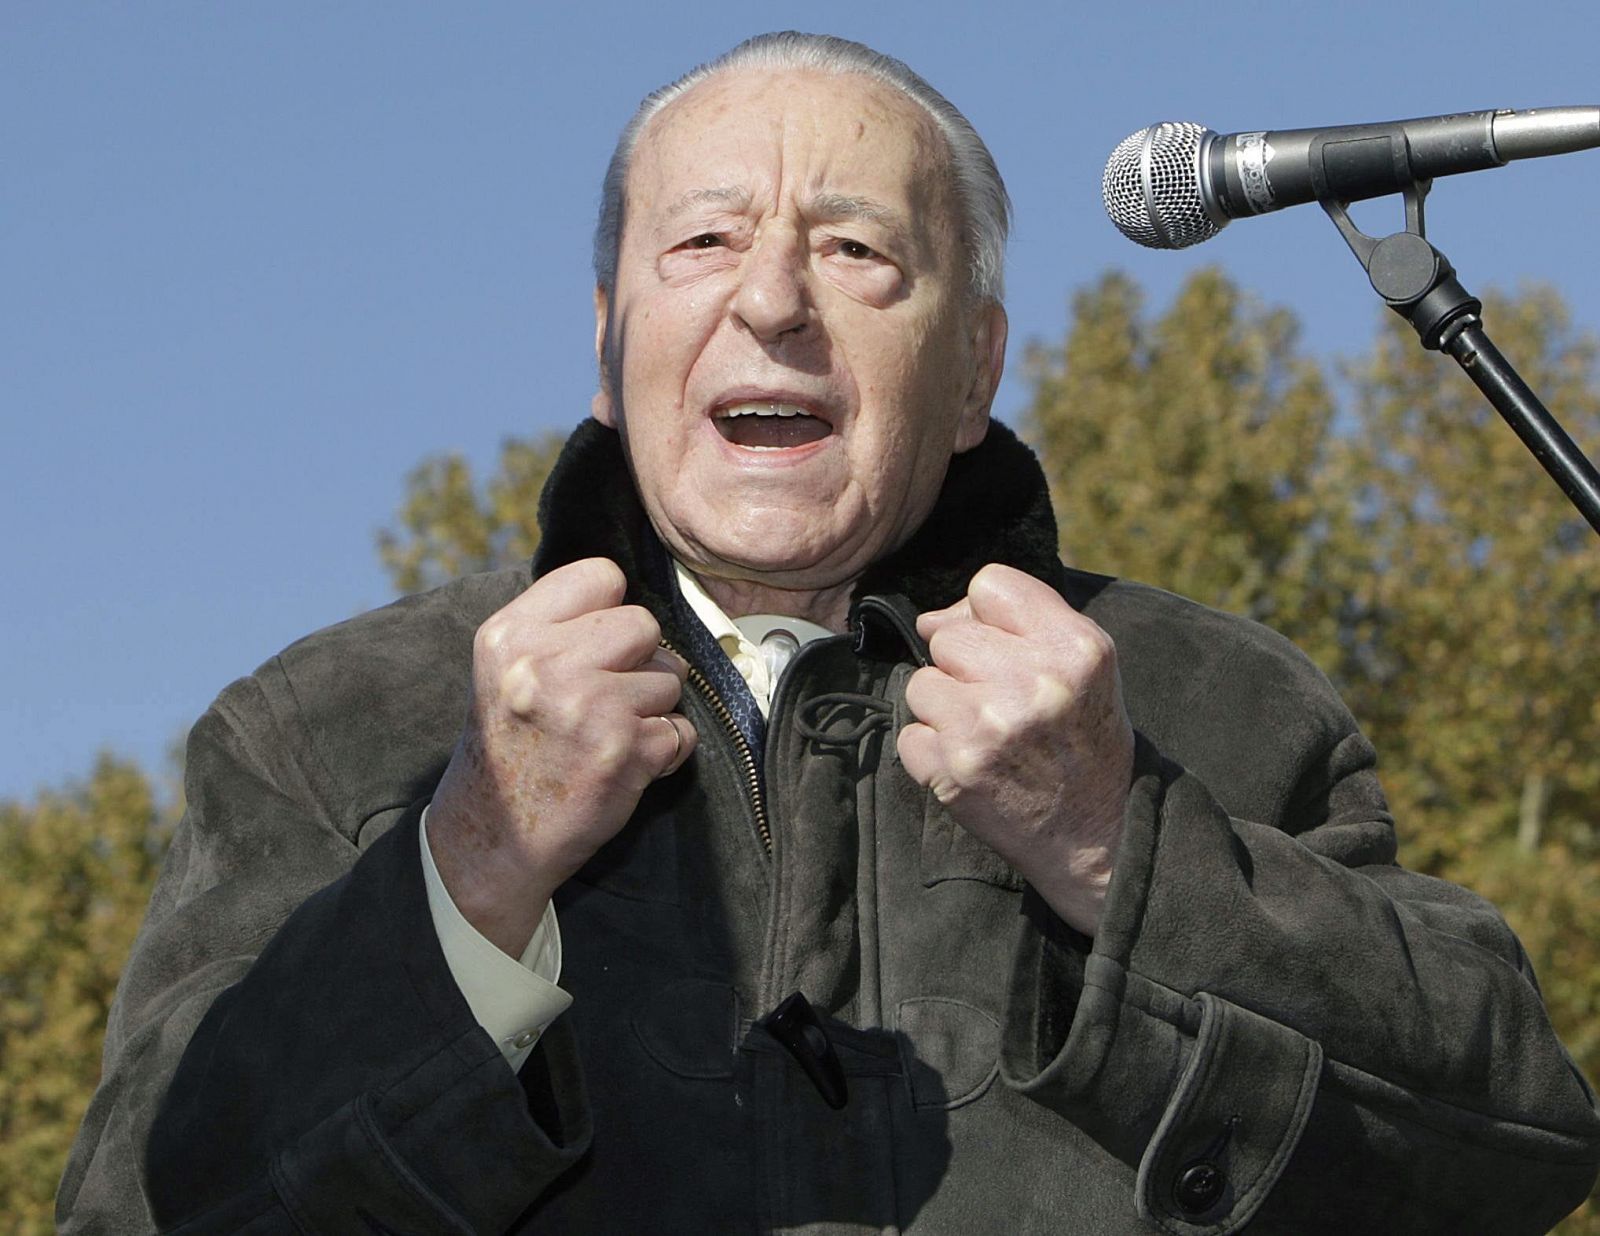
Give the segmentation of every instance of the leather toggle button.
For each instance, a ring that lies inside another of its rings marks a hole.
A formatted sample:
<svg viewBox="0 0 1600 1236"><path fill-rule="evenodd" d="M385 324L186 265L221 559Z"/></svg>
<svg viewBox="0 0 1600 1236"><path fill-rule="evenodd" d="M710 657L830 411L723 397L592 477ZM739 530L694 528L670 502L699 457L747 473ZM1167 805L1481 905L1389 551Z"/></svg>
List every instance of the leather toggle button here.
<svg viewBox="0 0 1600 1236"><path fill-rule="evenodd" d="M843 1069L817 1013L802 994L797 991L786 998L761 1022L766 1031L781 1043L800 1066L830 1108L838 1111L846 1105L848 1095Z"/></svg>
<svg viewBox="0 0 1600 1236"><path fill-rule="evenodd" d="M1174 1192L1177 1203L1188 1214L1198 1214L1211 1208L1222 1196L1226 1183L1226 1177L1222 1171L1209 1162L1199 1161L1188 1165L1179 1176Z"/></svg>

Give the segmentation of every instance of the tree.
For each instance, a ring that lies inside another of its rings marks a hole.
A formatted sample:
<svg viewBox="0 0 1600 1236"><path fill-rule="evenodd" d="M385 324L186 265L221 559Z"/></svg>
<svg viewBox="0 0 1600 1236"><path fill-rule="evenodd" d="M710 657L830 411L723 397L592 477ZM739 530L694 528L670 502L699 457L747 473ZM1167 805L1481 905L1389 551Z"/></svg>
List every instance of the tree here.
<svg viewBox="0 0 1600 1236"><path fill-rule="evenodd" d="M1325 373L1299 350L1292 316L1254 303L1215 270L1191 277L1166 312L1146 321L1137 286L1116 274L1077 294L1064 343L1029 349L1033 395L1025 427L1040 449L1062 520L1063 553L1073 564L1139 578L1271 623L1304 646L1331 675L1379 746L1409 865L1473 887L1501 907L1529 950L1556 1027L1590 1077L1600 1073L1600 766L1591 753L1600 748L1600 577L1593 534L1452 362L1422 352L1404 324L1389 318L1370 353L1348 369L1354 406L1338 420ZM0 1208L22 1233L51 1231L51 1199L71 1138L98 1077L100 1041L116 978L138 925L172 821L137 768L102 756L83 786L0 806L0 1145ZM538 545L537 499L561 444L553 437L505 441L494 473L481 488L459 455L431 457L410 475L396 526L379 534L379 554L401 592L526 558ZM1600 446L1599 347L1574 329L1554 292L1491 300L1485 315L1498 342L1591 456ZM1594 1200L1557 1230L1600 1236L1600 1207Z"/></svg>
<svg viewBox="0 0 1600 1236"><path fill-rule="evenodd" d="M1600 658L1600 578L1594 534L1520 442L1450 360L1422 352L1408 328L1396 318L1381 335L1372 355L1353 367L1358 429L1342 447L1338 467L1356 499L1354 596L1366 622L1347 650L1362 671L1347 686L1363 718L1394 763L1389 792L1415 822L1411 858L1426 868L1463 861L1495 840L1516 841L1529 853L1555 841L1581 855L1595 853L1594 804L1600 769L1592 755L1600 742ZM1557 295L1534 289L1515 299L1491 297L1484 313L1498 343L1583 447L1600 447L1600 399L1594 338L1576 333Z"/></svg>
<svg viewBox="0 0 1600 1236"><path fill-rule="evenodd" d="M1396 319L1383 332L1371 356L1353 368L1358 429L1342 447L1337 467L1356 496L1354 596L1364 619L1349 645L1363 671L1346 684L1347 694L1384 754L1384 783L1399 820L1405 821L1403 860L1473 888L1492 899L1516 929L1541 979L1552 1021L1588 1076L1600 1074L1600 774L1600 548L1583 518L1451 360L1421 352L1410 329ZM1515 298L1489 297L1484 315L1495 340L1592 459L1600 445L1600 389L1595 338L1575 331L1561 299L1550 289L1532 289ZM1562 1231L1600 1233L1599 1194Z"/></svg>
<svg viewBox="0 0 1600 1236"><path fill-rule="evenodd" d="M1350 367L1355 408L1336 433L1326 379L1294 351L1295 325L1285 313L1252 306L1219 272L1194 275L1164 314L1147 323L1135 285L1117 274L1078 294L1064 345L1030 349L1034 393L1027 420L1058 502L1064 556L1074 564L1142 579L1271 623L1297 641L1328 671L1376 742L1408 865L1474 888L1499 905L1520 935L1540 976L1553 1022L1589 1076L1600 1072L1600 838L1595 809L1600 747L1600 575L1593 533L1452 361L1422 352L1408 326L1388 314L1372 353ZM1600 397L1594 340L1575 333L1557 296L1534 290L1515 299L1491 298L1485 316L1497 341L1591 455L1600 442ZM1600 1209L1594 1200L1560 1230L1600 1234Z"/></svg>
<svg viewBox="0 0 1600 1236"><path fill-rule="evenodd" d="M382 530L377 537L380 557L398 591L408 593L434 587L461 575L507 565L531 556L539 540L537 504L545 482L563 443L561 435L548 435L532 441L508 439L503 442L497 469L480 497L467 461L456 452L425 459L409 476L398 530Z"/></svg>
<svg viewBox="0 0 1600 1236"><path fill-rule="evenodd" d="M171 823L157 808L149 781L133 766L102 755L85 785L63 793L44 793L32 804L0 803L0 1146L0 1213L9 1216L10 1230L25 1234L53 1232L53 1198L66 1153L99 1076L101 1041L115 985L141 920Z"/></svg>
<svg viewBox="0 0 1600 1236"><path fill-rule="evenodd" d="M1298 327L1286 311L1265 309L1249 300L1219 271L1205 269L1187 280L1170 309L1152 323L1141 317L1141 293L1127 277L1113 272L1074 297L1072 324L1061 347L1031 346L1026 366L1034 389L1024 429L1041 451L1061 527L1063 557L1076 566L1140 579L1260 620L1297 623L1295 634L1314 645L1332 642L1325 620L1331 603L1319 593L1320 565L1312 556L1328 538L1311 535L1329 519L1335 498L1321 492L1320 466L1328 450L1334 405L1319 366L1296 352Z"/></svg>

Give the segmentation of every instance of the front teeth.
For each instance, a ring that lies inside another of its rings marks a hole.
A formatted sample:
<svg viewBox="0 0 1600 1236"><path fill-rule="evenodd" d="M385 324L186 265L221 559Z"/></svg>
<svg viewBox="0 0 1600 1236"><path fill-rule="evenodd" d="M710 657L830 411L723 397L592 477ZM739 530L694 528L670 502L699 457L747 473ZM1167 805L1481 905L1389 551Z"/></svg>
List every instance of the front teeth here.
<svg viewBox="0 0 1600 1236"><path fill-rule="evenodd" d="M754 415L767 417L776 416L785 418L810 415L806 410L796 405L780 403L746 403L729 407L723 412L723 416L729 418Z"/></svg>

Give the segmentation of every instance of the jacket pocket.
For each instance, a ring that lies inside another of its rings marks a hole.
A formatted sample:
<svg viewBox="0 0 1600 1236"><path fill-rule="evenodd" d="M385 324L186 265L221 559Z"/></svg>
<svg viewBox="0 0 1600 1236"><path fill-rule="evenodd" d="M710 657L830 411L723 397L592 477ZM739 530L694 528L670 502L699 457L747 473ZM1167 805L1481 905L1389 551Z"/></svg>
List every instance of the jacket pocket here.
<svg viewBox="0 0 1600 1236"><path fill-rule="evenodd" d="M645 1052L660 1066L681 1077L695 1079L724 1079L732 1077L740 1027L738 994L730 985L705 980L687 979L655 990L641 1000L631 1019L633 1030Z"/></svg>
<svg viewBox="0 0 1600 1236"><path fill-rule="evenodd" d="M997 1018L964 1001L942 997L917 997L900 1002L897 1012L898 1041L914 1107L921 1109L952 1109L974 1101L986 1092L999 1072L1000 1027Z"/></svg>

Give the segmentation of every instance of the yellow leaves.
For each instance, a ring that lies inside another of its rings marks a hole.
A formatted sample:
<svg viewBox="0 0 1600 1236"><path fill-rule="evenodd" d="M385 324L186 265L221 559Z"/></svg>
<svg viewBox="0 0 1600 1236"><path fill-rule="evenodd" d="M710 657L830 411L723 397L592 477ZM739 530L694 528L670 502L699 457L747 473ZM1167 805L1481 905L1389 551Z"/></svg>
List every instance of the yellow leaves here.
<svg viewBox="0 0 1600 1236"><path fill-rule="evenodd" d="M1074 322L1061 348L1030 348L1029 369L1036 390L1026 429L1044 457L1060 517L1064 555L1076 565L1148 580L1215 604L1264 618L1282 608L1289 592L1305 600L1294 584L1280 589L1278 577L1301 543L1301 534L1320 513L1310 494L1333 406L1319 370L1294 354L1295 327L1288 315L1256 306L1217 271L1202 271L1185 283L1171 309L1149 325L1141 319L1141 296L1126 276L1111 274L1074 298Z"/></svg>
<svg viewBox="0 0 1600 1236"><path fill-rule="evenodd" d="M1139 287L1115 273L1073 296L1071 328L1060 345L1031 344L1026 357L1033 393L1026 429L1040 450L1061 517L1063 555L1076 565L1138 578L1268 621L1300 643L1334 678L1377 745L1407 864L1471 886L1500 905L1528 948L1557 1028L1591 1077L1600 1072L1600 569L1600 545L1520 443L1449 360L1422 352L1407 326L1388 315L1369 354L1343 367L1351 407L1336 410L1325 368L1301 352L1292 316L1257 304L1215 270L1194 275L1165 312L1147 322ZM50 1201L67 1147L98 1075L100 1039L116 979L144 910L166 829L146 780L134 768L102 758L82 788L0 808L0 1211L18 1232L51 1232ZM560 440L505 441L494 474L481 486L459 455L427 459L410 475L396 524L378 535L380 557L401 592L526 558L538 544L537 501ZM1484 315L1491 335L1592 458L1600 448L1600 397L1594 339L1576 333L1554 292L1527 288L1515 298L1490 298ZM1537 829L1528 823L1531 780L1540 783ZM1600 1214L1563 1228L1599 1232Z"/></svg>
<svg viewBox="0 0 1600 1236"><path fill-rule="evenodd" d="M53 1232L53 1197L67 1148L98 1078L101 1041L114 987L142 917L170 824L158 814L148 781L133 767L102 756L86 784L68 793L42 794L34 804L0 803L0 1145L0 1212L16 1232Z"/></svg>
<svg viewBox="0 0 1600 1236"><path fill-rule="evenodd" d="M502 445L498 466L481 497L469 464L457 453L428 458L408 475L406 497L400 513L398 529L385 529L378 534L379 555L398 591L413 592L435 587L460 575L497 568L530 557L538 543L537 504L543 485L563 443L560 435L547 435L533 442L508 438Z"/></svg>
<svg viewBox="0 0 1600 1236"><path fill-rule="evenodd" d="M1530 950L1556 1025L1590 1077L1600 1074L1600 645L1600 545L1542 469L1451 360L1421 351L1409 326L1387 313L1371 353L1342 367L1352 404L1336 416L1321 366L1296 352L1296 327L1287 314L1255 305L1215 270L1194 275L1163 314L1144 321L1139 289L1115 273L1074 298L1072 323L1062 346L1029 348L1033 395L1026 428L1041 452L1062 521L1062 555L1075 565L1144 580L1269 622L1302 645L1334 679L1377 746L1407 865L1474 887L1500 905ZM1488 297L1486 329L1592 459L1600 449L1600 387L1595 339L1575 333L1560 298L1547 289L1524 289L1517 298Z"/></svg>

